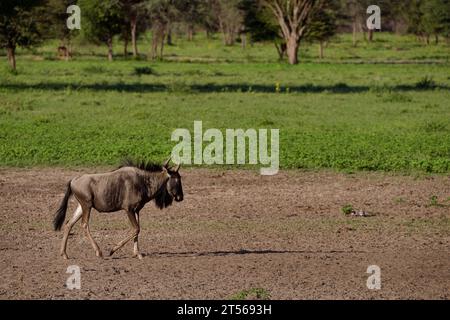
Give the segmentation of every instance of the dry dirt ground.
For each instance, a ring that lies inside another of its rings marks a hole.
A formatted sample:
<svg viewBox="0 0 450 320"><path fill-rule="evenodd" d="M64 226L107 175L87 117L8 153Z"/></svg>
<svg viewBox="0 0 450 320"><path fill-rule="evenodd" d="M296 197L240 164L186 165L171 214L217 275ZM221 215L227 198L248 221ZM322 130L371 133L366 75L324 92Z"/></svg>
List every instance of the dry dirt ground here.
<svg viewBox="0 0 450 320"><path fill-rule="evenodd" d="M51 231L51 220L69 179L84 172L98 172L98 169L76 170L52 169L0 169L0 299L229 299L247 289L262 288L273 299L450 299L450 178L445 176L409 177L380 174L350 174L285 171L273 177L263 177L252 171L183 170L185 200L164 211L159 210L150 202L141 213L140 248L145 255L142 261L131 257L132 247L131 242L111 258L97 259L79 224L75 227L68 246L69 261L65 261L58 254L62 234ZM93 212L91 231L105 253L127 233L128 223L124 213L102 214ZM81 290L69 290L64 283L70 274L66 273L68 265L78 265L81 269ZM366 286L368 265L378 265L381 269L381 290L369 290ZM345 217L340 210L346 203L375 215L371 217ZM72 201L69 214L73 213L74 205ZM429 200L437 195L437 201Z"/></svg>

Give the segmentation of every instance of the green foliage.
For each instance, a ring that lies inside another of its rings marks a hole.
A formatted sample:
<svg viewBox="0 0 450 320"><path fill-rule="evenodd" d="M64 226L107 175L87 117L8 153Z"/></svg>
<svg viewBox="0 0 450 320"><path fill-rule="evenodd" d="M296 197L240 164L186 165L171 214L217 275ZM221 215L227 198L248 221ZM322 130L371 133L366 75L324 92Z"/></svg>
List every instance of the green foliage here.
<svg viewBox="0 0 450 320"><path fill-rule="evenodd" d="M305 34L305 39L309 41L317 41L322 42L327 41L336 34L337 24L336 11L337 13L337 5L332 1L327 1L323 6L315 8L312 13L310 19L311 21L309 25L307 26Z"/></svg>
<svg viewBox="0 0 450 320"><path fill-rule="evenodd" d="M429 89L434 88L437 86L435 82L432 77L426 76L422 78L415 85L417 89Z"/></svg>
<svg viewBox="0 0 450 320"><path fill-rule="evenodd" d="M409 31L415 34L425 36L436 35L440 35L448 38L450 35L450 0L412 0L409 6L404 9L407 11L407 18L409 27Z"/></svg>
<svg viewBox="0 0 450 320"><path fill-rule="evenodd" d="M40 13L42 9L43 0L24 0L20 1L10 0L2 0L0 3L0 48L16 48L16 46L27 47L38 44L42 39L43 28L44 26Z"/></svg>
<svg viewBox="0 0 450 320"><path fill-rule="evenodd" d="M345 215L350 215L354 210L353 206L350 204L348 204L346 205L341 208L341 212Z"/></svg>
<svg viewBox="0 0 450 320"><path fill-rule="evenodd" d="M44 9L43 15L46 20L45 22L48 26L48 32L46 32L45 37L47 39L57 39L63 42L70 42L72 38L78 36L79 32L78 30L70 30L67 26L67 19L69 16L66 11L69 6L77 2L74 0L46 0L45 11Z"/></svg>
<svg viewBox="0 0 450 320"><path fill-rule="evenodd" d="M82 10L82 17L83 21L82 34L88 39L96 43L106 43L112 40L113 36L120 34L123 21L122 13L118 1L112 0L79 0L78 4Z"/></svg>
<svg viewBox="0 0 450 320"><path fill-rule="evenodd" d="M148 1L145 1L143 6L149 14L150 22L152 25L156 21L158 21L164 25L168 24L176 20L180 17L181 11L180 12L182 2L177 0L152 0Z"/></svg>
<svg viewBox="0 0 450 320"><path fill-rule="evenodd" d="M424 32L429 35L442 35L446 37L450 35L449 31L450 29L450 0L428 0L422 2L420 8L422 16L421 23Z"/></svg>
<svg viewBox="0 0 450 320"><path fill-rule="evenodd" d="M154 75L155 73L155 72L152 68L148 67L135 67L134 70L134 74L139 75L137 76L146 75Z"/></svg>
<svg viewBox="0 0 450 320"><path fill-rule="evenodd" d="M179 8L181 15L179 20L183 22L190 28L192 28L196 25L201 25L205 18L206 12L205 7L205 0L181 0L175 5Z"/></svg>
<svg viewBox="0 0 450 320"><path fill-rule="evenodd" d="M280 42L281 41L279 29L279 25L271 12L266 8L260 5L258 1L250 0L242 0L239 8L243 11L244 15L244 23L246 31L250 33L252 40L256 42L261 41L266 41L271 40Z"/></svg>
<svg viewBox="0 0 450 320"><path fill-rule="evenodd" d="M247 290L243 290L237 293L230 297L230 300L266 300L270 299L270 293L266 290L263 288L252 288Z"/></svg>
<svg viewBox="0 0 450 320"><path fill-rule="evenodd" d="M428 206L435 207L444 207L442 208L450 207L450 197L445 201L441 203L436 195L432 195L430 198ZM448 204L446 203L444 202L448 202Z"/></svg>

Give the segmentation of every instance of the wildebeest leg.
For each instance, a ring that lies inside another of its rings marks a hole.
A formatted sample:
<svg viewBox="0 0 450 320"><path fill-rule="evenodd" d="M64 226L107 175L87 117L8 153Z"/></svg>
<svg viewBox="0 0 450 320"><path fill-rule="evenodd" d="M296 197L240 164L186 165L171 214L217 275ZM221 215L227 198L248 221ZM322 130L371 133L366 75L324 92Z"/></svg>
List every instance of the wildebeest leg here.
<svg viewBox="0 0 450 320"><path fill-rule="evenodd" d="M97 258L98 257L102 257L102 253L99 247L93 238L90 232L89 224L89 220L91 211L91 207L83 207L82 224L82 225L91 244L96 253Z"/></svg>
<svg viewBox="0 0 450 320"><path fill-rule="evenodd" d="M128 242L138 236L139 232L140 232L139 225L137 222L134 211L128 210L127 213L129 219L131 224L131 231L130 235L116 245L110 252L110 256L112 255L118 250L122 247Z"/></svg>
<svg viewBox="0 0 450 320"><path fill-rule="evenodd" d="M66 251L67 243L70 232L73 226L79 221L82 216L82 210L81 205L78 205L78 206L73 216L66 225L64 231L64 233L61 247L60 254L65 258L63 259L68 259L68 257Z"/></svg>
<svg viewBox="0 0 450 320"><path fill-rule="evenodd" d="M143 258L143 257L141 253L139 252L138 239L138 235L136 235L134 239L133 257L138 257L141 261ZM135 212L135 216L138 227L140 230L139 212Z"/></svg>

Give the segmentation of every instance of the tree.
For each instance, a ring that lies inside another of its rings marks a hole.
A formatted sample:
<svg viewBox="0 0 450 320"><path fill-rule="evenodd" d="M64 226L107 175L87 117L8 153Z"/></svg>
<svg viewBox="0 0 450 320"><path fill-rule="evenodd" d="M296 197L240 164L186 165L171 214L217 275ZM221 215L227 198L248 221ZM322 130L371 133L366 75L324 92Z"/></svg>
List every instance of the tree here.
<svg viewBox="0 0 450 320"><path fill-rule="evenodd" d="M363 22L366 12L367 7L364 8L362 1L358 0L341 0L340 3L339 18L339 22L343 23L347 21L351 21L352 39L353 46L356 47L357 45L357 38L358 32L364 32Z"/></svg>
<svg viewBox="0 0 450 320"><path fill-rule="evenodd" d="M439 40L439 35L441 35L448 39L450 34L450 0L412 0L410 4L407 8L407 13L408 31L414 34L428 45L430 42L430 36L434 35L437 44Z"/></svg>
<svg viewBox="0 0 450 320"><path fill-rule="evenodd" d="M382 8L383 29L386 30L385 24L390 23L391 28L394 33L399 34L401 26L405 26L407 24L408 14L408 6L409 8L414 0L407 1L389 0L379 0L380 4L379 3L381 10Z"/></svg>
<svg viewBox="0 0 450 320"><path fill-rule="evenodd" d="M422 38L424 34L424 31L422 27L422 17L421 4L422 0L411 0L411 2L408 8L407 14L408 20L408 32L414 34L419 38Z"/></svg>
<svg viewBox="0 0 450 320"><path fill-rule="evenodd" d="M249 32L252 42L267 41L273 41L279 57L279 60L284 60L286 53L286 45L281 32L277 21L272 13L266 7L262 6L260 2L252 0L243 0L241 3L241 8L243 12L243 22L247 31Z"/></svg>
<svg viewBox="0 0 450 320"><path fill-rule="evenodd" d="M206 38L210 38L210 35L215 32L219 31L219 26L217 20L217 0L204 0L200 3L200 7L199 9L202 14L201 24L202 26L205 30L206 34Z"/></svg>
<svg viewBox="0 0 450 320"><path fill-rule="evenodd" d="M158 47L159 49L159 58L162 59L163 57L164 43L167 33L169 27L171 23L178 19L180 13L179 8L180 3L176 0L147 0L144 4L145 9L147 10L149 19L151 23L153 32L152 41L151 58L155 60L158 56Z"/></svg>
<svg viewBox="0 0 450 320"><path fill-rule="evenodd" d="M65 58L68 59L71 55L72 48L71 44L73 37L79 34L79 30L70 30L67 26L67 20L69 16L66 11L68 7L77 1L71 0L47 0L44 14L48 27L47 38L58 39L60 43L58 50L62 48L65 54Z"/></svg>
<svg viewBox="0 0 450 320"><path fill-rule="evenodd" d="M138 56L137 38L140 31L144 31L145 27L143 22L145 19L145 14L143 8L142 10L144 0L119 0L122 12L123 20L124 20L122 28L122 37L125 43L124 53L126 54L128 41L131 39L133 58Z"/></svg>
<svg viewBox="0 0 450 320"><path fill-rule="evenodd" d="M310 21L310 15L315 7L321 3L317 0L263 0L263 5L270 9L272 13L276 18L281 29L282 34L286 44L287 50L288 60L290 64L298 64L298 51L300 43L305 33L305 29Z"/></svg>
<svg viewBox="0 0 450 320"><path fill-rule="evenodd" d="M218 23L219 29L223 36L223 40L225 45L229 46L234 45L237 36L240 32L241 28L243 24L243 13L240 9L240 0L211 0L212 4L212 11Z"/></svg>
<svg viewBox="0 0 450 320"><path fill-rule="evenodd" d="M15 54L18 46L26 48L37 44L42 41L43 28L44 24L40 23L41 13L43 1L37 0L24 0L20 1L10 0L2 0L0 3L0 47L6 48L8 61L12 69L16 71L16 59Z"/></svg>
<svg viewBox="0 0 450 320"><path fill-rule="evenodd" d="M439 40L439 35L443 35L444 37L448 38L449 33L450 15L450 0L429 0L421 2L420 10L422 14L421 25L423 30L426 35L427 39L427 45L429 42L429 37L434 34L435 37L435 43L438 44Z"/></svg>
<svg viewBox="0 0 450 320"><path fill-rule="evenodd" d="M82 11L82 17L83 21L82 32L85 36L87 38L92 41L106 44L108 48L108 54L107 56L109 61L113 61L113 37L121 33L121 26L123 22L123 17L121 14L121 9L118 1L114 0L79 0L78 4Z"/></svg>
<svg viewBox="0 0 450 320"><path fill-rule="evenodd" d="M305 39L313 42L315 41L319 42L319 56L321 60L324 56L324 43L328 41L332 37L336 34L336 17L335 12L337 11L334 3L331 1L320 7L316 7L313 11L310 18L311 22L307 27L305 33Z"/></svg>
<svg viewBox="0 0 450 320"><path fill-rule="evenodd" d="M441 26L439 30L440 34L446 39L448 45L449 43L450 45L450 0L441 0L442 6L440 11L439 20Z"/></svg>
<svg viewBox="0 0 450 320"><path fill-rule="evenodd" d="M199 24L203 21L202 3L206 0L185 0L180 2L180 18L182 22L186 25L186 31L188 41L192 41L194 36L194 31L195 25Z"/></svg>

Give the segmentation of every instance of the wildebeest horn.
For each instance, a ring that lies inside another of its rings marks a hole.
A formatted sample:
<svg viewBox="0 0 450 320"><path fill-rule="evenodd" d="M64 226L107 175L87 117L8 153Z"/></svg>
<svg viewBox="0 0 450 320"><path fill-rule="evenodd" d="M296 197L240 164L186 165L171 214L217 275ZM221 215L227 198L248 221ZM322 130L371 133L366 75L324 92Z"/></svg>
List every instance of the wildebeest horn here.
<svg viewBox="0 0 450 320"><path fill-rule="evenodd" d="M175 172L178 172L180 168L181 164L178 164L174 169Z"/></svg>
<svg viewBox="0 0 450 320"><path fill-rule="evenodd" d="M171 159L171 157L170 157L164 162L163 167L168 168L169 163Z"/></svg>

